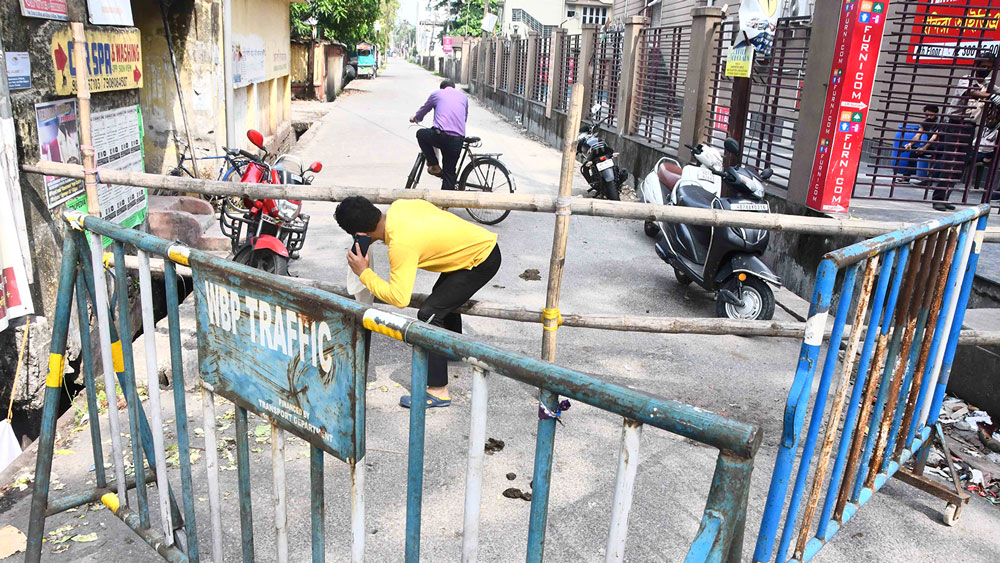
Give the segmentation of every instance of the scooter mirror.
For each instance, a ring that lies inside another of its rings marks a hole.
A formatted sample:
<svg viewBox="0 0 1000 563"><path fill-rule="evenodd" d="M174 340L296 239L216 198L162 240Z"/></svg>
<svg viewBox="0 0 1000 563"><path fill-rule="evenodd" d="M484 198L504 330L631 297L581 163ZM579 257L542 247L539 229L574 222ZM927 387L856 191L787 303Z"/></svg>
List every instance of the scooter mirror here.
<svg viewBox="0 0 1000 563"><path fill-rule="evenodd" d="M736 154L740 153L740 147L739 142L731 137L727 137L724 142L724 148L726 152Z"/></svg>
<svg viewBox="0 0 1000 563"><path fill-rule="evenodd" d="M262 133L253 129L247 130L247 137L252 144L260 149L264 150L264 139Z"/></svg>
<svg viewBox="0 0 1000 563"><path fill-rule="evenodd" d="M323 166L321 162L317 161L311 164L308 169L312 172L315 173L319 173L322 169Z"/></svg>
<svg viewBox="0 0 1000 563"><path fill-rule="evenodd" d="M760 174L761 179L766 180L770 178L773 174L773 170L770 168L765 168Z"/></svg>

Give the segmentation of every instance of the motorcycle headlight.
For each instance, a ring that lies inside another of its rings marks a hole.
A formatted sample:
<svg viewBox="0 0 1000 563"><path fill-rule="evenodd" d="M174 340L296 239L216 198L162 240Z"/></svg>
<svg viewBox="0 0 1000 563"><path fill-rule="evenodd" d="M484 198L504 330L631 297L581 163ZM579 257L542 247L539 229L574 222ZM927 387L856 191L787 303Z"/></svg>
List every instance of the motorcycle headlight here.
<svg viewBox="0 0 1000 563"><path fill-rule="evenodd" d="M301 204L292 202L287 200L280 200L277 205L277 214L280 219L285 222L290 222L296 219L300 212L301 208Z"/></svg>

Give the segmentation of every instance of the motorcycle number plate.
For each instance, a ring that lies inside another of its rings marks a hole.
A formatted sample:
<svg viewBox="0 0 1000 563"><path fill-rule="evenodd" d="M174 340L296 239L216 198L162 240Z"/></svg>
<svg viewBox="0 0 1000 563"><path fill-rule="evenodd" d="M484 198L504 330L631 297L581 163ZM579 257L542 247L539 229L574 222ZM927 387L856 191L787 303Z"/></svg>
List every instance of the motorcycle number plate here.
<svg viewBox="0 0 1000 563"><path fill-rule="evenodd" d="M769 209L768 204L763 202L735 202L730 205L730 209L736 211L768 211Z"/></svg>
<svg viewBox="0 0 1000 563"><path fill-rule="evenodd" d="M615 163L614 163L613 159L609 159L602 162L599 162L596 164L596 168L601 171L608 169L613 167Z"/></svg>

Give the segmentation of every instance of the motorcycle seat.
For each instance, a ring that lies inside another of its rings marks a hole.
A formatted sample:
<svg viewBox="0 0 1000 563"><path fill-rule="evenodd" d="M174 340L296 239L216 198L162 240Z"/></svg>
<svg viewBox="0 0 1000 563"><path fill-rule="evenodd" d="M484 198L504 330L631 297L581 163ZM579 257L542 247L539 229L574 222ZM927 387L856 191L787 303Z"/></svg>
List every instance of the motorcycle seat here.
<svg viewBox="0 0 1000 563"><path fill-rule="evenodd" d="M677 205L694 208L711 209L715 196L711 193L698 185L692 184L684 184L679 186L675 189Z"/></svg>
<svg viewBox="0 0 1000 563"><path fill-rule="evenodd" d="M470 136L464 138L464 142L469 144L473 144L478 143L481 139L480 137Z"/></svg>
<svg viewBox="0 0 1000 563"><path fill-rule="evenodd" d="M666 160L662 160L657 167L657 175L661 183L672 189L681 178L682 169L677 163Z"/></svg>

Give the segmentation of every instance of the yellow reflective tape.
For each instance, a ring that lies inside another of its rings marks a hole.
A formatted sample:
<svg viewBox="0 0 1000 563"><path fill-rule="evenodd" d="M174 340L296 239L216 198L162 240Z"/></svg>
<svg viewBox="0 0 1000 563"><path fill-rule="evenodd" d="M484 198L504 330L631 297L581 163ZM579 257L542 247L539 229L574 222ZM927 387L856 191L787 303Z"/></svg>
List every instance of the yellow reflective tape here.
<svg viewBox="0 0 1000 563"><path fill-rule="evenodd" d="M110 510L114 513L116 513L120 506L120 501L116 494L112 493L105 493L101 498L102 503Z"/></svg>
<svg viewBox="0 0 1000 563"><path fill-rule="evenodd" d="M86 215L81 212L73 210L64 212L64 216L70 227L76 230L84 230L83 222Z"/></svg>
<svg viewBox="0 0 1000 563"><path fill-rule="evenodd" d="M542 326L545 331L555 331L563 324L563 320L561 316L560 309L556 308L542 308L542 319L543 325L545 320L556 320L556 324L553 326Z"/></svg>
<svg viewBox="0 0 1000 563"><path fill-rule="evenodd" d="M64 356L60 354L52 353L51 352L49 360L49 371L46 380L46 386L58 388L62 386L64 367Z"/></svg>
<svg viewBox="0 0 1000 563"><path fill-rule="evenodd" d="M110 267L110 262L112 257L112 253L110 252L106 252L104 253L103 254L103 264L106 269Z"/></svg>
<svg viewBox="0 0 1000 563"><path fill-rule="evenodd" d="M186 266L189 265L189 256L190 250L188 247L180 245L173 245L168 248L168 257L175 262Z"/></svg>
<svg viewBox="0 0 1000 563"><path fill-rule="evenodd" d="M123 360L123 354L121 341L117 340L111 344L111 348L113 361L113 368L115 372L120 373L125 371Z"/></svg>
<svg viewBox="0 0 1000 563"><path fill-rule="evenodd" d="M396 314L369 308L365 313L363 317L363 326L367 329L390 337L399 340L403 340L403 331L409 321L406 317Z"/></svg>

